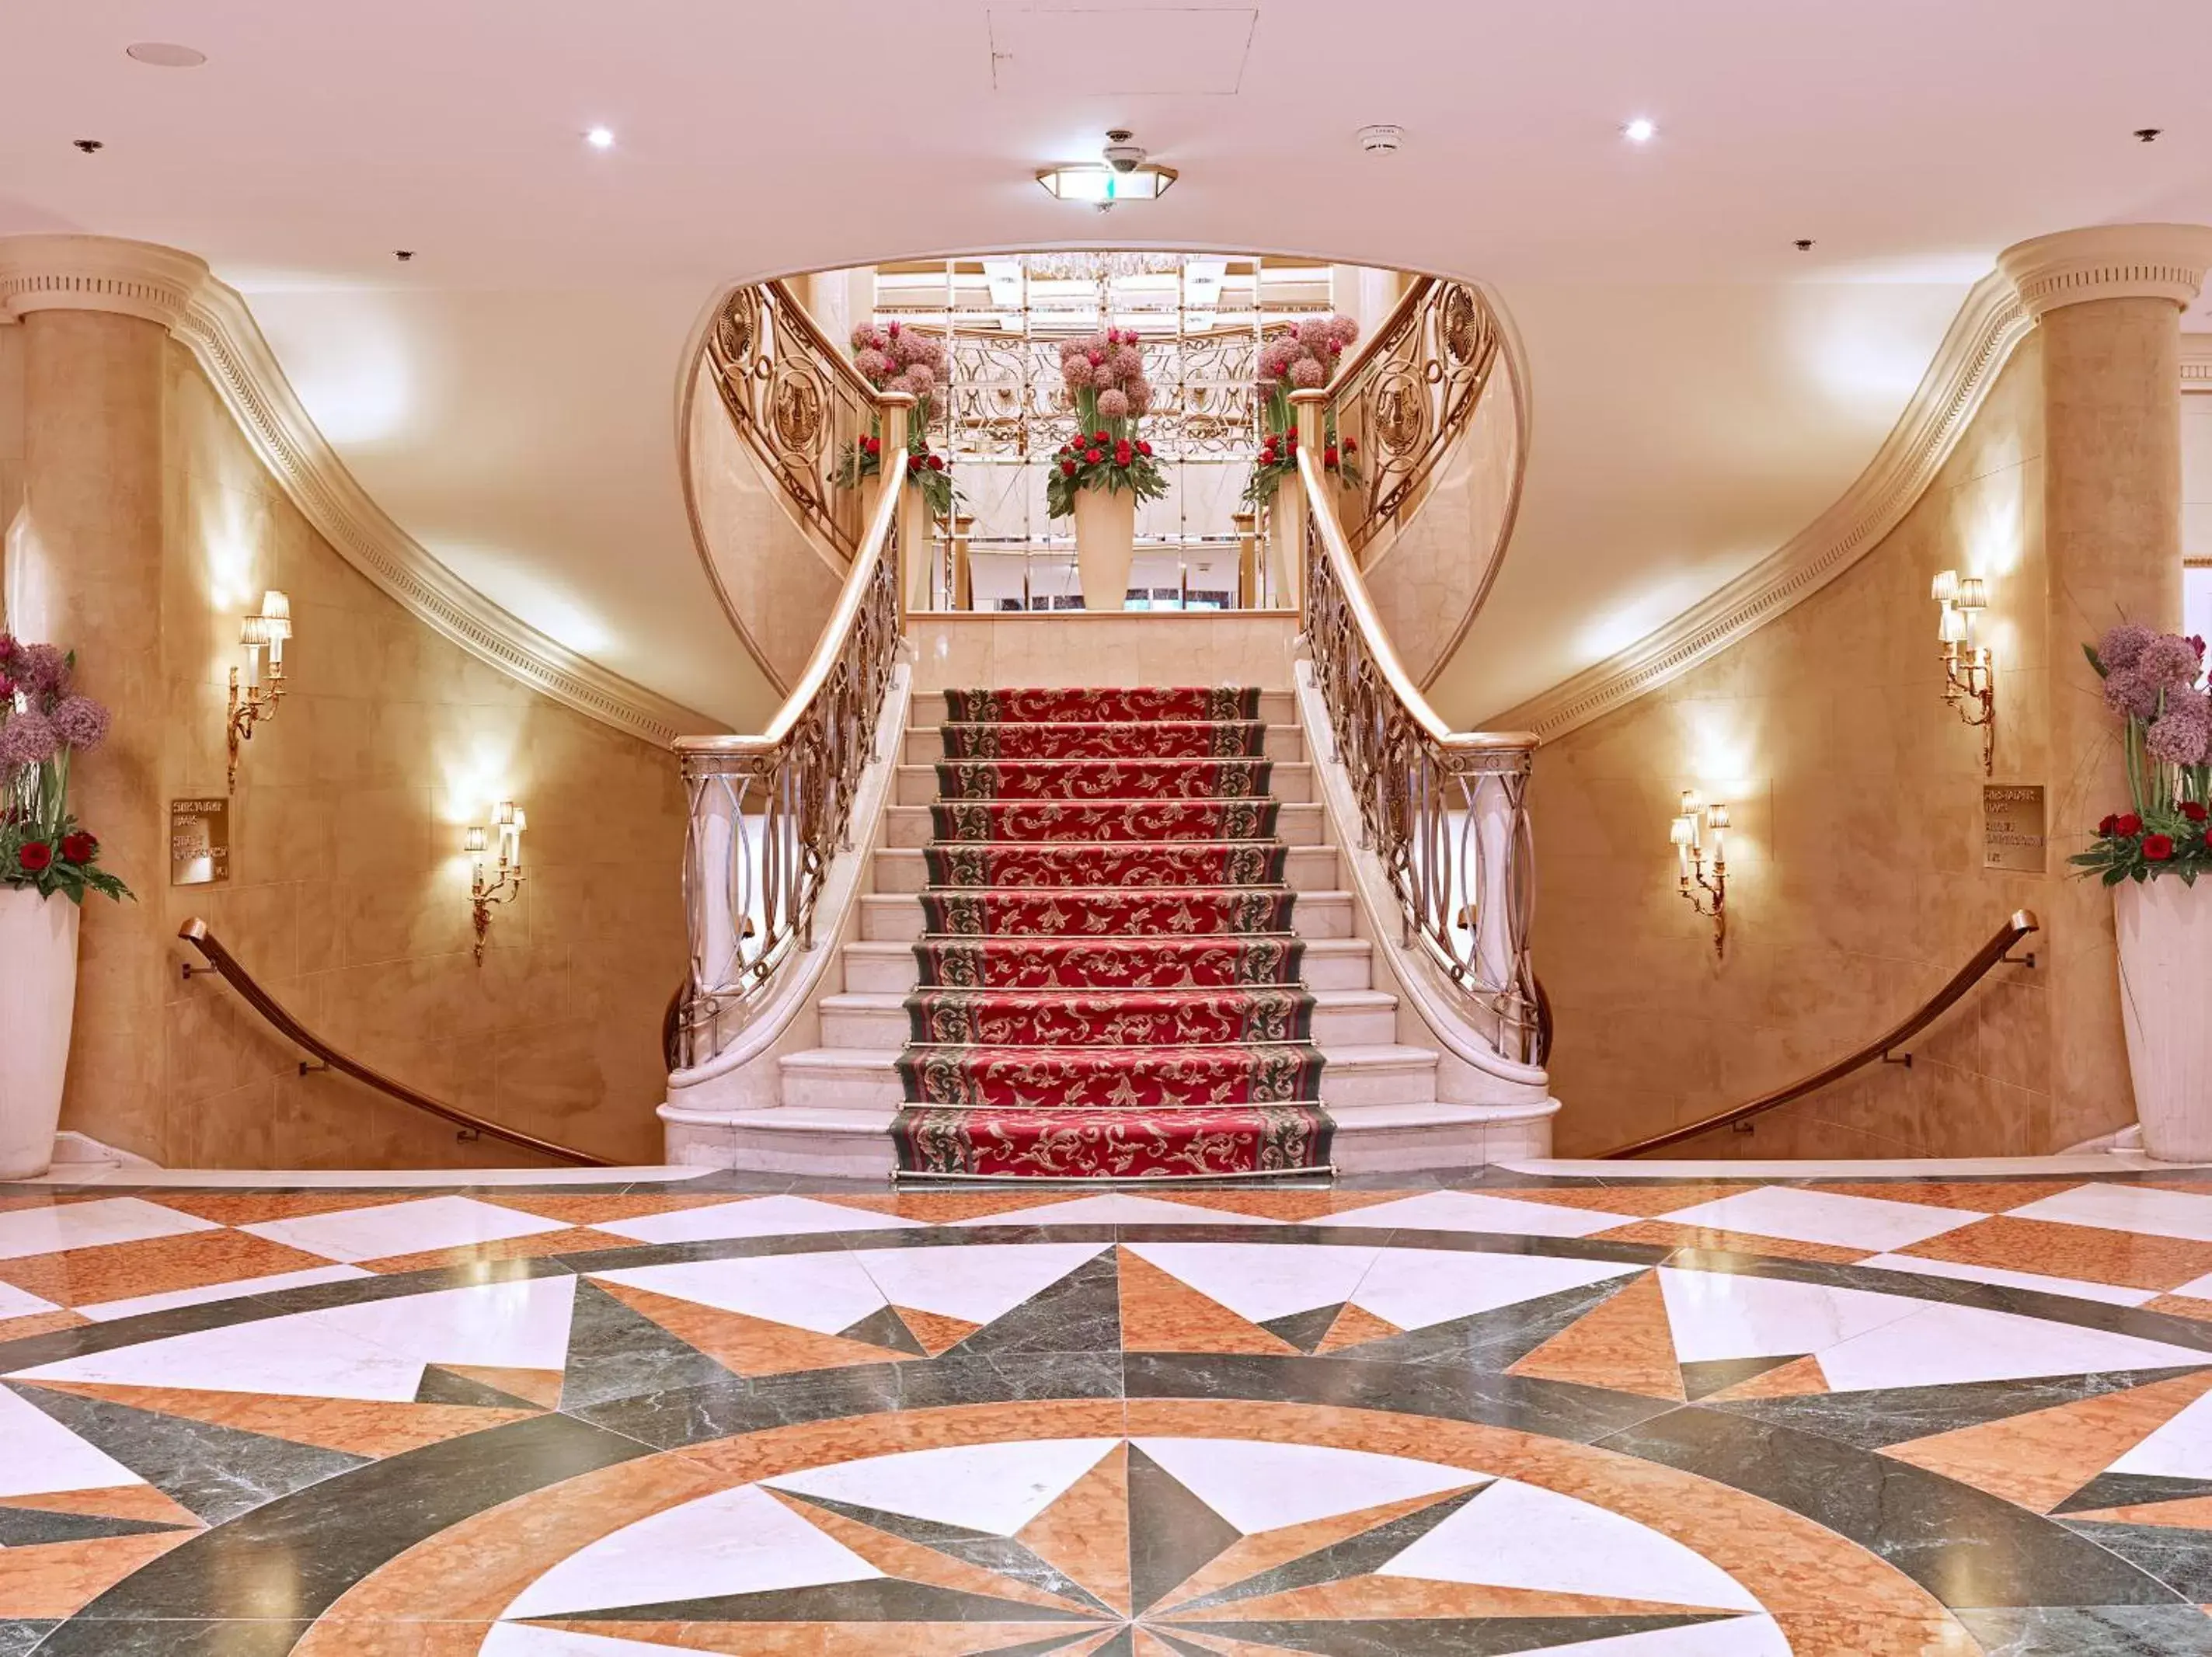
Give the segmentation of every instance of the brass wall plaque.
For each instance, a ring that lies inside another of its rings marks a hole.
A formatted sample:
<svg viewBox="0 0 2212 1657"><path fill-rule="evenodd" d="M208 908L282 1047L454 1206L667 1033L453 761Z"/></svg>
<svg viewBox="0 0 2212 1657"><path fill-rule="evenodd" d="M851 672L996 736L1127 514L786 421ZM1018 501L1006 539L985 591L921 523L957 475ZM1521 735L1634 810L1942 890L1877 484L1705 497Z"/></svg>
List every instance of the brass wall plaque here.
<svg viewBox="0 0 2212 1657"><path fill-rule="evenodd" d="M1984 785L1982 792L1984 828L1984 868L2039 873L2046 871L2045 792L2043 785Z"/></svg>
<svg viewBox="0 0 2212 1657"><path fill-rule="evenodd" d="M173 799L171 806L171 855L172 884L178 887L227 881L229 848L228 801L227 798Z"/></svg>

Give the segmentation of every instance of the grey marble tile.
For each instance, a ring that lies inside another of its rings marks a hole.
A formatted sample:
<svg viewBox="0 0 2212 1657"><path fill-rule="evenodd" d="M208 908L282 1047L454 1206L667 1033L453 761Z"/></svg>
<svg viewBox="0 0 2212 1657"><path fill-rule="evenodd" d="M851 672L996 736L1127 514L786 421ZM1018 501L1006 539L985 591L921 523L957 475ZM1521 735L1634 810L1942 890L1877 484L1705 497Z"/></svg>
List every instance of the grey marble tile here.
<svg viewBox="0 0 2212 1657"><path fill-rule="evenodd" d="M1121 1339L1118 1269L1111 1250L1101 1253L1036 1295L975 1332L960 1344L959 1351L966 1357L987 1357L1005 1359L1029 1354L1088 1353L1119 1350Z"/></svg>
<svg viewBox="0 0 2212 1657"><path fill-rule="evenodd" d="M0 1549L152 1533L190 1528L185 1525L14 1507L0 1508Z"/></svg>
<svg viewBox="0 0 2212 1657"><path fill-rule="evenodd" d="M1316 1551L1215 1592L1177 1605L1177 1615L1373 1573L1460 1510L1482 1492L1480 1488L1448 1496L1401 1518Z"/></svg>
<svg viewBox="0 0 2212 1657"><path fill-rule="evenodd" d="M1205 1633L1285 1650L1316 1654L1317 1657L1494 1657L1628 1638L1636 1635L1727 1621L1708 1614L1576 1618L1449 1618L1368 1620L1207 1622L1200 1626Z"/></svg>
<svg viewBox="0 0 2212 1657"><path fill-rule="evenodd" d="M692 1387L727 1384L735 1379L726 1368L586 1280L576 1284L560 1405L568 1412L586 1411L608 1401Z"/></svg>
<svg viewBox="0 0 2212 1657"><path fill-rule="evenodd" d="M2054 1518L2106 1508L2212 1496L2212 1479L2187 1479L2106 1472L2091 1480L2051 1509Z"/></svg>
<svg viewBox="0 0 2212 1657"><path fill-rule="evenodd" d="M1093 1615L885 1576L817 1586L693 1599L596 1608L589 1613L592 1620L604 1623L644 1622L805 1624L809 1623L870 1624L1000 1622L1054 1623L1096 1627L1101 1619ZM897 1648L894 1642L885 1643L886 1657Z"/></svg>
<svg viewBox="0 0 2212 1657"><path fill-rule="evenodd" d="M2087 1520L2066 1520L2067 1528L2129 1561L2185 1599L2200 1605L2212 1603L2212 1533L2176 1527Z"/></svg>
<svg viewBox="0 0 2212 1657"><path fill-rule="evenodd" d="M137 1619L91 1622L80 1618L62 1625L35 1649L38 1657L286 1657L312 1625L310 1622L293 1619Z"/></svg>
<svg viewBox="0 0 2212 1657"><path fill-rule="evenodd" d="M1565 1290L1346 1349L1335 1356L1340 1361L1458 1365L1488 1373L1502 1372L1626 1287L1633 1279L1618 1278Z"/></svg>
<svg viewBox="0 0 2212 1657"><path fill-rule="evenodd" d="M1241 1539L1241 1533L1134 1444L1127 1449L1131 1604L1136 1613L1146 1611Z"/></svg>
<svg viewBox="0 0 2212 1657"><path fill-rule="evenodd" d="M57 1623L48 1620L0 1619L0 1657L26 1657L58 1626Z"/></svg>
<svg viewBox="0 0 2212 1657"><path fill-rule="evenodd" d="M1064 1572L1013 1539L817 1496L787 1495L785 1500L849 1518L892 1535L1087 1605L1103 1618L1119 1614Z"/></svg>
<svg viewBox="0 0 2212 1657"><path fill-rule="evenodd" d="M2193 1606L2162 1607L2122 1606L1965 1610L1957 1614L1988 1657L2212 1657L2212 1620Z"/></svg>
<svg viewBox="0 0 2212 1657"><path fill-rule="evenodd" d="M1780 1398L1708 1402L1704 1407L1730 1415L1829 1437L1866 1448L1878 1448L2092 1398L2194 1372L2179 1369L2046 1377L2029 1380L1876 1389Z"/></svg>

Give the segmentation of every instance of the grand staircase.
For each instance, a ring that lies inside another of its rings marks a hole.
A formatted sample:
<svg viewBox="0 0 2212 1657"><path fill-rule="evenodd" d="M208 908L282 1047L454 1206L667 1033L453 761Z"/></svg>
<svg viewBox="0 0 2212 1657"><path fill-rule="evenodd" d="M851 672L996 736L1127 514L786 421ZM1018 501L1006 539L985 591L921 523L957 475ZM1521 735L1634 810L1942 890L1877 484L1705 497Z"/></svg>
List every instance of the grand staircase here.
<svg viewBox="0 0 2212 1657"><path fill-rule="evenodd" d="M1344 1172L1457 1166L1544 1151L1547 1114L1440 1102L1437 1051L1404 1038L1421 1029L1395 993L1370 941L1327 821L1289 691L1261 691L1256 705L1270 791L1279 803L1272 831L1284 843L1281 880L1292 894L1297 978L1310 998L1310 1044L1320 1051L1318 1097L1334 1126L1326 1157ZM915 696L884 832L873 853L856 927L816 1005L820 1046L781 1053L777 1104L735 1114L720 1138L723 1158L761 1170L881 1175L894 1166L895 1126L912 1102L900 1063L915 1025L909 1003L921 983L917 947L931 932L922 895L932 887L927 848L936 838L948 701L942 692ZM1240 1169L1153 1167L1127 1172L1288 1171L1304 1158L1278 1159L1281 1167ZM1110 1178L1112 1167L1020 1169Z"/></svg>

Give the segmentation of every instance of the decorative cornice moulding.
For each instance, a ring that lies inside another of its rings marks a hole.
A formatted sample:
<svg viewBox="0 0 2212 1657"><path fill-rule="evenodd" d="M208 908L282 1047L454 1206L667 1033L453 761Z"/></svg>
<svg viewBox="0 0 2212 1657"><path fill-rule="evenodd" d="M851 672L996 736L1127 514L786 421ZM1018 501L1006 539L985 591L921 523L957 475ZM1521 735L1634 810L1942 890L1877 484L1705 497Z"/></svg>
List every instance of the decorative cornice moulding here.
<svg viewBox="0 0 2212 1657"><path fill-rule="evenodd" d="M2212 391L2212 333L2185 333L2181 337L2180 372L2185 391Z"/></svg>
<svg viewBox="0 0 2212 1657"><path fill-rule="evenodd" d="M2007 248L1998 257L1999 271L2016 285L2021 299L2033 319L2064 306L2112 298L2151 297L2166 299L2185 309L2196 300L2212 261L2212 227L2186 224L2145 223L2083 228L2032 239Z"/></svg>
<svg viewBox="0 0 2212 1657"><path fill-rule="evenodd" d="M1846 494L1790 542L1712 595L1637 643L1485 722L1492 728L1534 731L1542 741L1554 740L1679 677L1784 612L1844 573L1893 529L1934 479L2033 321L2011 279L2000 271L1985 276L1969 292L1914 396L1875 457Z"/></svg>
<svg viewBox="0 0 2212 1657"><path fill-rule="evenodd" d="M389 517L362 488L300 403L244 300L193 256L150 244L84 235L0 238L0 307L13 319L40 309L69 308L116 312L160 323L189 349L265 466L314 529L342 557L419 621L487 664L580 713L658 747L669 747L678 736L716 732L724 725L583 658L511 614L454 574Z"/></svg>

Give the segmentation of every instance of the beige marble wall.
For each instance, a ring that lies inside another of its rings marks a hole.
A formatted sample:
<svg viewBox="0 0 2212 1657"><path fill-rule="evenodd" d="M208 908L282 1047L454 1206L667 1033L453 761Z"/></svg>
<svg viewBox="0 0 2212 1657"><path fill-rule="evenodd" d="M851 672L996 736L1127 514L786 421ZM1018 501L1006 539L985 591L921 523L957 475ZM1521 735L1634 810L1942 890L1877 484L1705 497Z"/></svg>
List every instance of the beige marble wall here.
<svg viewBox="0 0 2212 1657"><path fill-rule="evenodd" d="M1893 533L1835 582L1689 675L1540 750L1532 792L1540 881L1534 950L1559 1017L1553 1072L1561 1154L1590 1154L1756 1096L1865 1042L1922 1002L2019 906L2046 910L2061 877L2006 876L1981 869L1979 738L1944 705L1930 577L1947 567L1990 579L1989 638L2000 666L1996 779L2052 783L2046 729L2051 651L2075 653L2076 640L2049 638L2044 538L2043 337L2020 348L1938 478ZM1912 1043L1912 1067L1881 1066L1761 1120L1754 1133L1709 1136L1680 1155L1863 1156L2041 1151L2129 1120L2124 1085L2096 1120L2056 1119L2051 1079L2052 1012L2045 971L2004 967L1945 1022ZM1730 803L1729 951L1717 961L1710 929L1677 895L1667 825L1683 787Z"/></svg>
<svg viewBox="0 0 2212 1657"><path fill-rule="evenodd" d="M21 503L24 451L24 334L21 327L0 325L0 536L3 536L15 522Z"/></svg>
<svg viewBox="0 0 2212 1657"><path fill-rule="evenodd" d="M149 611L161 617L160 799L224 792L223 707L240 617L271 586L290 594L296 632L286 656L290 695L246 748L234 802L230 880L222 885L169 888L166 871L132 872L146 920L166 937L196 913L313 1029L398 1078L488 1116L623 1161L657 1161L659 1013L684 967L678 882L684 805L673 759L538 696L431 633L380 593L317 536L261 466L185 349L161 345L160 577ZM180 980L181 947L166 945L157 961L164 1000L136 1039L150 1072L134 1105L73 1078L64 1124L173 1166L289 1167L430 1165L532 1161L494 1142L459 1145L452 1130L337 1077L300 1075L297 1057L216 980ZM529 882L520 901L497 908L483 963L472 961L462 829L506 797L527 809ZM96 789L102 756L82 768Z"/></svg>

